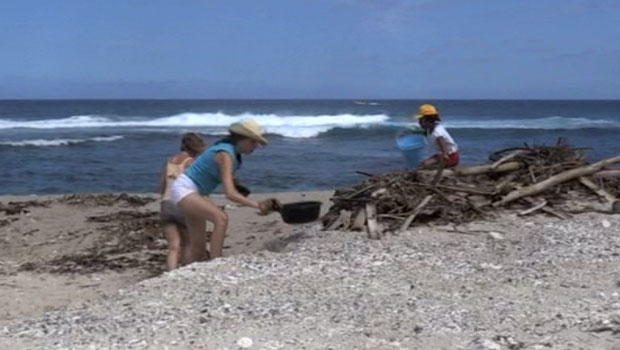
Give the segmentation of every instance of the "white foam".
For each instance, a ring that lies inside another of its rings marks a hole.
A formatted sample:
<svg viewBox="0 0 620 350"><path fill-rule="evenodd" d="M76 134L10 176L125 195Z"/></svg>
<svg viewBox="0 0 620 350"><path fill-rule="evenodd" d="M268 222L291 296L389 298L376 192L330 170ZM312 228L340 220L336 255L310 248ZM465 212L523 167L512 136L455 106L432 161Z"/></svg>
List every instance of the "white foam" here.
<svg viewBox="0 0 620 350"><path fill-rule="evenodd" d="M0 142L0 145L13 146L18 147L29 146L40 147L59 146L63 146L88 142L109 142L118 140L123 138L123 136L110 136L108 137L96 137L85 139L36 139L16 141L12 141Z"/></svg>
<svg viewBox="0 0 620 350"><path fill-rule="evenodd" d="M528 119L488 119L466 120L447 120L445 123L446 127L465 129L539 129L543 130L566 129L604 128L620 128L620 122L600 119L572 118L556 116L551 117Z"/></svg>
<svg viewBox="0 0 620 350"><path fill-rule="evenodd" d="M293 138L311 138L335 128L365 128L373 126L394 126L398 127L410 124L414 121L401 119L391 120L386 114L364 115L342 114L305 116L243 113L236 115L230 115L222 113L187 113L152 119L144 118L90 116L86 115L69 117L70 118L27 121L0 120L0 129L49 129L110 128L136 128L140 130L192 129L214 135L225 134L229 124L248 118L253 118L266 128L267 133ZM444 122L447 128L466 129L542 129L546 130L561 129L606 128L620 128L620 121L606 120L602 119L572 118L557 116L533 119L496 119L488 117L475 118L446 116Z"/></svg>
<svg viewBox="0 0 620 350"><path fill-rule="evenodd" d="M153 119L123 119L119 120L98 116L77 116L61 119L22 121L0 120L0 129L26 128L39 129L74 128L113 128L124 127L177 128L181 127L206 128L215 133L222 133L232 123L248 118L252 118L265 127L268 133L277 134L287 137L314 137L321 133L337 127L348 128L380 124L388 120L388 116L383 114L373 115L355 115L349 114L306 116L281 116L273 114L257 114L245 113L237 115L229 115L221 113L184 113L171 116Z"/></svg>
<svg viewBox="0 0 620 350"><path fill-rule="evenodd" d="M69 128L83 128L96 127L108 124L110 124L110 119L104 117L83 115L85 116L76 116L60 119L48 119L40 120L22 121L4 120L0 119L0 129L26 128L33 129L46 129Z"/></svg>
<svg viewBox="0 0 620 350"><path fill-rule="evenodd" d="M443 119L442 123L448 128L459 129L514 129L551 130L574 129L581 129L592 128L596 129L609 128L620 128L620 121L605 120L601 119L571 118L556 116L543 118L527 119L494 119L490 118L466 119L462 117L453 119L448 116ZM390 122L385 124L398 127L411 125L412 121L404 121Z"/></svg>

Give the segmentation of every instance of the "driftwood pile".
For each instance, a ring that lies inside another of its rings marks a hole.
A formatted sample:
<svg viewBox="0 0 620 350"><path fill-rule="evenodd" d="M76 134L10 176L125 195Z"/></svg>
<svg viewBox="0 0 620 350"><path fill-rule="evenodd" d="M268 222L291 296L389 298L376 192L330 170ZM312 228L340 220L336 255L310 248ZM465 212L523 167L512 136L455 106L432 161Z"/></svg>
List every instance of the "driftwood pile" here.
<svg viewBox="0 0 620 350"><path fill-rule="evenodd" d="M588 210L588 205L577 210L577 206L597 201L611 205L610 212L620 212L620 169L608 169L612 165L620 162L620 156L609 158L590 164L586 160L582 149L572 148L561 140L554 146L527 146L495 152L489 157L492 163L486 165L466 166L449 169L402 171L373 176L354 187L337 190L332 199L333 205L322 219L323 227L328 230L366 230L371 238L379 238L382 233L388 231L394 232L405 230L416 223L457 224L491 216L504 209L519 210L518 215L526 215L541 211L563 219L569 218L571 213Z"/></svg>

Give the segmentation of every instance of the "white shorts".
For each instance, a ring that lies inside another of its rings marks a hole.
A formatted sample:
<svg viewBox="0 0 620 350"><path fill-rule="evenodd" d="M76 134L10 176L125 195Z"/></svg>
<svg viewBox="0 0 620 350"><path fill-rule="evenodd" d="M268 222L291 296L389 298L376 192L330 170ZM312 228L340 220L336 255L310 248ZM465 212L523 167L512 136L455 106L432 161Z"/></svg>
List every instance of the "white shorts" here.
<svg viewBox="0 0 620 350"><path fill-rule="evenodd" d="M172 185L171 190L171 198L174 204L176 205L186 196L192 193L198 193L199 191L197 187L193 181L186 175L182 174L176 179Z"/></svg>

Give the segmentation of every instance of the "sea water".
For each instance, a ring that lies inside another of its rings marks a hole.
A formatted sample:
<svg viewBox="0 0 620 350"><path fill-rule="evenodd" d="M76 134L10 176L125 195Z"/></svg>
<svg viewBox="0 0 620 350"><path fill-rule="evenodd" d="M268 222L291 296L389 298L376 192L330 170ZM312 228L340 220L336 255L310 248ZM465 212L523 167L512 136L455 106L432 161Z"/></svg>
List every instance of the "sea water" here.
<svg viewBox="0 0 620 350"><path fill-rule="evenodd" d="M442 113L442 122L458 144L461 151L461 163L469 164L486 162L491 151L528 144L553 144L562 136L575 146L588 148L588 156L593 160L620 154L620 101L460 100L26 100L0 101L0 194L37 194L116 191L148 192L156 191L160 173L167 157L179 150L181 135L189 130L201 133L209 145L222 137L230 123L247 118L253 118L266 127L270 144L245 157L238 176L254 191L279 191L332 189L357 183L365 178L355 172L381 173L405 168L406 164L396 144L396 134L414 121L412 117L421 103L435 103ZM430 156L434 150L427 148L425 155Z"/></svg>

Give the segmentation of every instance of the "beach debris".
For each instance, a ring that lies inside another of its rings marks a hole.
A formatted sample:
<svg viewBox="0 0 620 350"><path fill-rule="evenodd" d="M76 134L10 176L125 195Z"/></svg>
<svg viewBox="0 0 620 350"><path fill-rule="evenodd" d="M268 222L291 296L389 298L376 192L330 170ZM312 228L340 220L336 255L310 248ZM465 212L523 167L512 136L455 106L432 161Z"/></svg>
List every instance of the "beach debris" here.
<svg viewBox="0 0 620 350"><path fill-rule="evenodd" d="M538 182L526 187L516 189L508 194L499 201L492 204L495 206L501 206L520 198L536 195L558 184L580 177L590 175L602 169L606 166L612 165L620 162L620 156L617 156L603 160L593 164L564 171L546 179L545 181Z"/></svg>
<svg viewBox="0 0 620 350"><path fill-rule="evenodd" d="M70 205L95 206L111 206L116 204L120 204L124 206L135 207L143 206L157 200L157 199L151 196L146 196L130 195L126 193L115 194L113 193L107 193L95 194L85 193L83 194L74 194L66 195L59 199L60 202Z"/></svg>
<svg viewBox="0 0 620 350"><path fill-rule="evenodd" d="M4 219L0 219L0 227L2 227L8 225L13 222L18 220L18 218L8 218Z"/></svg>
<svg viewBox="0 0 620 350"><path fill-rule="evenodd" d="M252 347L253 343L253 341L251 338L247 337L242 337L237 341L237 345L242 348L248 348Z"/></svg>
<svg viewBox="0 0 620 350"><path fill-rule="evenodd" d="M503 240L504 238L502 234L498 232L492 231L490 232L488 232L489 237L490 237L495 240Z"/></svg>
<svg viewBox="0 0 620 350"><path fill-rule="evenodd" d="M523 216L536 212L536 211L541 209L545 206L546 206L548 202L546 200L542 200L541 203L537 204L534 206L530 208L525 210L518 213L519 216Z"/></svg>
<svg viewBox="0 0 620 350"><path fill-rule="evenodd" d="M403 224L400 229L400 231L404 231L409 228L409 227L411 223L424 207L433 199L434 195L427 195L422 201L415 209L413 213L407 218Z"/></svg>
<svg viewBox="0 0 620 350"><path fill-rule="evenodd" d="M0 213L4 212L7 215L13 215L25 213L29 213L28 207L49 207L50 201L46 201L30 200L31 201L13 202L9 202L6 204L0 202Z"/></svg>
<svg viewBox="0 0 620 350"><path fill-rule="evenodd" d="M606 219L602 220L602 225L604 228L608 228L611 227L611 223L607 220Z"/></svg>
<svg viewBox="0 0 620 350"><path fill-rule="evenodd" d="M482 339L477 337L468 344L466 348L468 350L501 350L502 346L492 340L488 339Z"/></svg>
<svg viewBox="0 0 620 350"><path fill-rule="evenodd" d="M603 189L596 185L596 184L586 177L580 177L579 180L582 184L590 189L599 196L610 203L615 203L616 199L615 197Z"/></svg>
<svg viewBox="0 0 620 350"><path fill-rule="evenodd" d="M155 211L132 211L122 210L108 215L88 217L88 221L102 224L93 235L95 239L94 245L84 250L69 252L48 261L27 262L20 266L20 270L54 273L80 273L85 274L107 270L121 271L131 268L141 268L155 275L163 272L165 265L167 242L161 239L161 233L159 213Z"/></svg>
<svg viewBox="0 0 620 350"><path fill-rule="evenodd" d="M417 224L432 223L440 225L464 223L479 219L492 217L504 210L518 210L517 215L526 216L542 212L562 220L570 219L577 203L613 203L607 214L620 213L620 176L620 171L609 167L620 162L620 155L589 164L582 149L570 146L561 138L556 145L550 146L541 145L512 148L495 152L489 157L491 164L458 167L451 169L400 171L384 174L371 175L363 182L355 186L336 190L332 198L333 205L322 218L323 227L328 230L354 230L367 231L369 237L377 239L386 232L402 232ZM601 211L592 208L585 211Z"/></svg>
<svg viewBox="0 0 620 350"><path fill-rule="evenodd" d="M380 239L381 231L377 220L376 211L376 205L373 203L366 203L366 214L368 226L368 237L372 239Z"/></svg>
<svg viewBox="0 0 620 350"><path fill-rule="evenodd" d="M158 213L154 211L143 212L133 211L120 211L108 215L92 216L87 217L87 221L96 222L106 222L135 219L146 218L152 217L158 215Z"/></svg>
<svg viewBox="0 0 620 350"><path fill-rule="evenodd" d="M591 326L587 331L594 333L610 332L613 334L620 334L620 315L612 315L608 319L604 319L600 320Z"/></svg>

